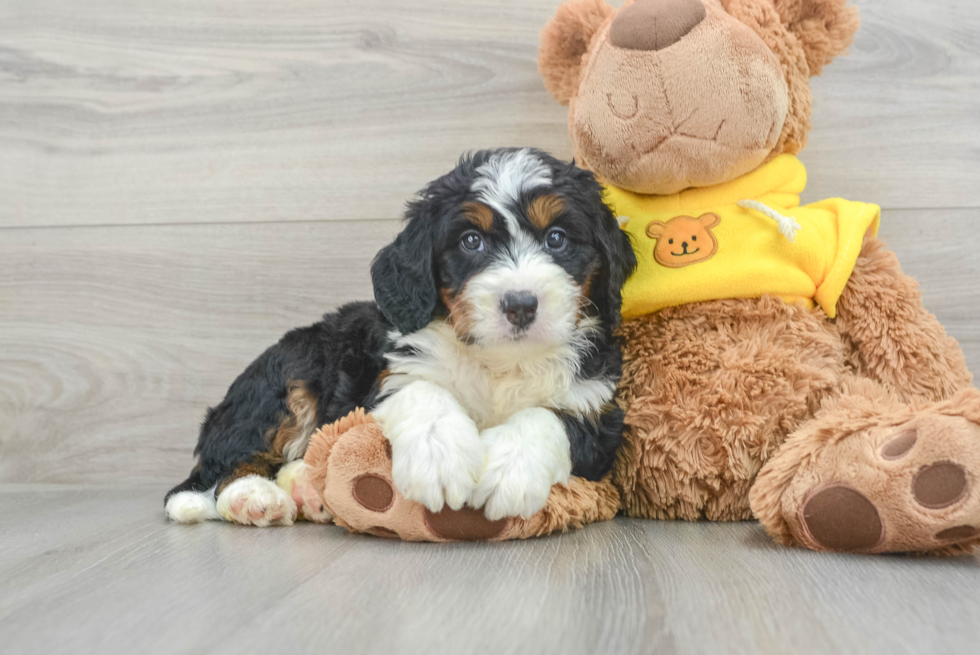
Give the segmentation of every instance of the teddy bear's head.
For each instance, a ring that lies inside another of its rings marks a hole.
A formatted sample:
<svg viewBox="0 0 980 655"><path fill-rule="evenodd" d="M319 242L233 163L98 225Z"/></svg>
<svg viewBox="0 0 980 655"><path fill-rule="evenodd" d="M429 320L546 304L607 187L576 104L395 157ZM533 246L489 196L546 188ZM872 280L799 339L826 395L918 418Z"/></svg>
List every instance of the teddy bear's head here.
<svg viewBox="0 0 980 655"><path fill-rule="evenodd" d="M848 47L859 24L856 9L846 6L847 0L629 0L617 11L601 0L568 0L543 30L538 63L547 88L558 101L569 106L569 131L574 144L576 161L605 181L639 193L668 194L687 188L717 184L745 174L779 153L797 153L805 144L810 125L811 96L808 79Z"/></svg>

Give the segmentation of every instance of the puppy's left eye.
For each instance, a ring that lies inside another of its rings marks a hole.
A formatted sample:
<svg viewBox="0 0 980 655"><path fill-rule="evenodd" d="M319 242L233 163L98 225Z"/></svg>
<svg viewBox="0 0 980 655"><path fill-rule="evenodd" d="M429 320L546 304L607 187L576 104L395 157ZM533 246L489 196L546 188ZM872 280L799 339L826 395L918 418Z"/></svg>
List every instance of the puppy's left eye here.
<svg viewBox="0 0 980 655"><path fill-rule="evenodd" d="M474 231L467 231L460 237L460 244L463 249L469 252L481 252L484 248L484 241L480 234Z"/></svg>
<svg viewBox="0 0 980 655"><path fill-rule="evenodd" d="M553 228L546 234L544 242L546 247L551 250L557 251L561 251L565 249L567 245L567 236L564 231L559 228Z"/></svg>

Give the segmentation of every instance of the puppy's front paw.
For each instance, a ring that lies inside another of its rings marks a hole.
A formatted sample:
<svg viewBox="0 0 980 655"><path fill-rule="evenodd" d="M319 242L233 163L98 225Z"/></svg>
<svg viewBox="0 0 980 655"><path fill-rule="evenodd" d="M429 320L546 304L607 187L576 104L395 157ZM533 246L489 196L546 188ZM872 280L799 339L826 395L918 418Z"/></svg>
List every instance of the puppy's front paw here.
<svg viewBox="0 0 980 655"><path fill-rule="evenodd" d="M532 414L522 417L523 411L507 423L483 431L481 437L487 449L487 467L469 502L474 507L484 507L485 516L491 521L514 515L529 518L545 506L553 483L566 483L572 471L567 442L562 430L557 436L546 418ZM533 409L524 412L546 412L549 410Z"/></svg>
<svg viewBox="0 0 980 655"><path fill-rule="evenodd" d="M485 465L485 451L475 424L465 414L452 413L425 421L399 433L392 443L392 475L394 483L403 497L422 504L433 512L439 512L446 505L453 509L460 509L472 493Z"/></svg>
<svg viewBox="0 0 980 655"><path fill-rule="evenodd" d="M217 497L217 510L227 521L262 527L273 525L293 525L297 511L296 505L288 493L270 480L256 475L250 475L236 480L227 485Z"/></svg>

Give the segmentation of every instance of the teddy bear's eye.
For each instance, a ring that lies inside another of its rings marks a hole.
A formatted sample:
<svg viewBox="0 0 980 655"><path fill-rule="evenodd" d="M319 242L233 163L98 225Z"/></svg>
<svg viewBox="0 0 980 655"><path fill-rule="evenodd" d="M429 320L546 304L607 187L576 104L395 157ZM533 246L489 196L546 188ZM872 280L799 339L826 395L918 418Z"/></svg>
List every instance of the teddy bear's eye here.
<svg viewBox="0 0 980 655"><path fill-rule="evenodd" d="M669 239L669 244L673 244L674 242L674 240L673 239Z"/></svg>
<svg viewBox="0 0 980 655"><path fill-rule="evenodd" d="M692 241L696 241L697 237L696 236L692 236Z"/></svg>

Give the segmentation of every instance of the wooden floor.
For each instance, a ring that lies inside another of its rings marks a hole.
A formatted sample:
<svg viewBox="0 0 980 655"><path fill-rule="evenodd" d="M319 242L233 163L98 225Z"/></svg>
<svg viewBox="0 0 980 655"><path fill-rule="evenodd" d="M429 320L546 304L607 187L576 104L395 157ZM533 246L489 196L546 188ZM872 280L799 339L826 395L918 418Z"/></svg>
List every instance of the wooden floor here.
<svg viewBox="0 0 980 655"><path fill-rule="evenodd" d="M980 564L975 558L949 560L829 555L774 546L756 524L694 524L621 519L557 537L496 544L412 544L347 533L342 527L307 525L265 530L222 524L175 527L159 517L161 487L127 491L49 486L9 488L0 507L0 652L37 653L388 653L430 655L437 653L848 653L977 653Z"/></svg>
<svg viewBox="0 0 980 655"><path fill-rule="evenodd" d="M830 556L774 547L755 524L697 525L618 520L573 534L525 543L442 546L399 544L314 526L262 531L224 525L168 526L162 515L162 492L188 472L199 419L243 367L288 328L309 322L341 302L370 296L367 262L395 234L403 201L469 148L531 144L570 157L564 111L543 90L535 65L537 34L559 0L167 0L0 0L0 653L231 652L297 648L327 652L889 652L977 652L980 635L980 557L948 561ZM860 0L864 24L849 55L814 80L814 128L803 158L810 173L807 201L839 195L883 205L882 234L922 286L925 303L961 342L973 371L980 370L980 9L974 0Z"/></svg>

